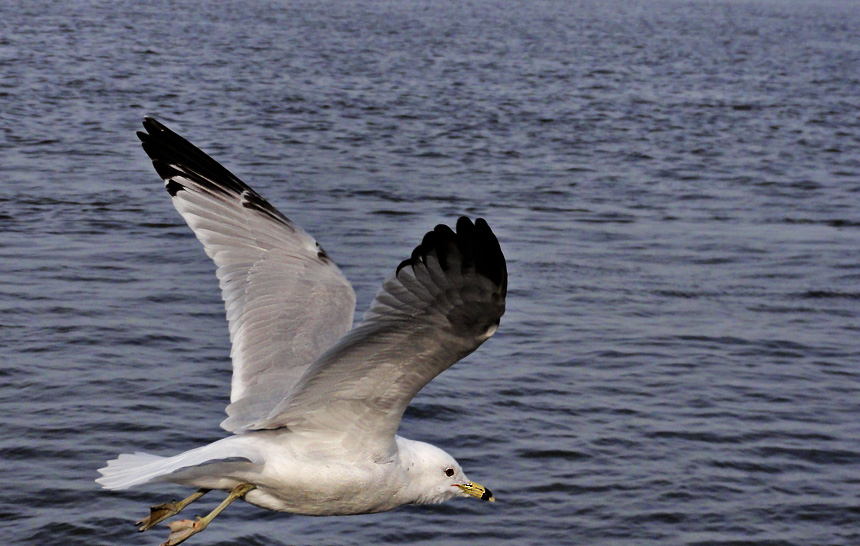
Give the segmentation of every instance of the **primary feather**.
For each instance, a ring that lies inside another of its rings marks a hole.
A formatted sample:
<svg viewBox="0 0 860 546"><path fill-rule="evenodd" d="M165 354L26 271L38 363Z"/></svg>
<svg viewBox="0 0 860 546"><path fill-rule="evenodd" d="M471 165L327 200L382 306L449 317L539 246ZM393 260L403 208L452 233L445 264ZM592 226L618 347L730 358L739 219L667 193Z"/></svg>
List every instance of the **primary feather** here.
<svg viewBox="0 0 860 546"><path fill-rule="evenodd" d="M309 365L351 327L356 297L350 284L316 241L230 172L186 140L152 118L145 118L145 130L138 135L157 172L162 178L176 208L191 228L217 266L216 272L226 307L232 345L233 373L231 403L246 398L276 400L291 388Z"/></svg>

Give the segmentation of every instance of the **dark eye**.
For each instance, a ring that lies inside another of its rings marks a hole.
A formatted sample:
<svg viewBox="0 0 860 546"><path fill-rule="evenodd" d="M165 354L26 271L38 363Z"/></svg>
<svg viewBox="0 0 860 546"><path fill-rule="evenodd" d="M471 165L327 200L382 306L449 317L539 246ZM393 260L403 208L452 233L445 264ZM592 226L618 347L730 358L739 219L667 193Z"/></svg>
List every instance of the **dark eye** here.
<svg viewBox="0 0 860 546"><path fill-rule="evenodd" d="M446 476L450 477L454 475L454 469L452 468L447 468L445 471Z"/></svg>

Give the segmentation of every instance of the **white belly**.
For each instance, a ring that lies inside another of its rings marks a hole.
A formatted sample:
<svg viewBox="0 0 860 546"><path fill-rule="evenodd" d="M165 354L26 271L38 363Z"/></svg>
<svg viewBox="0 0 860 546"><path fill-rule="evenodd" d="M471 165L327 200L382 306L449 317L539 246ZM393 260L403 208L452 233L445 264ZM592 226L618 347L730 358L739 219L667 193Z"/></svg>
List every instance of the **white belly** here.
<svg viewBox="0 0 860 546"><path fill-rule="evenodd" d="M258 488L246 494L245 501L267 509L314 516L345 515L386 511L403 504L400 494L401 490L389 469L374 463L367 463L352 465L341 463L327 463L323 461L311 464L304 460L299 471L289 460L282 464L267 462L266 468L254 481Z"/></svg>
<svg viewBox="0 0 860 546"><path fill-rule="evenodd" d="M206 468L211 473L205 481L196 476L184 483L201 487L228 490L241 483L249 483L258 486L243 497L246 502L268 509L307 515L346 515L390 510L405 503L402 485L405 479L402 470L392 461L388 464L374 462L370 457L352 456L345 456L344 450L317 441L310 443L303 437L291 433L261 432L235 436L232 441L255 453L251 460L264 462L229 471L218 476L216 465Z"/></svg>

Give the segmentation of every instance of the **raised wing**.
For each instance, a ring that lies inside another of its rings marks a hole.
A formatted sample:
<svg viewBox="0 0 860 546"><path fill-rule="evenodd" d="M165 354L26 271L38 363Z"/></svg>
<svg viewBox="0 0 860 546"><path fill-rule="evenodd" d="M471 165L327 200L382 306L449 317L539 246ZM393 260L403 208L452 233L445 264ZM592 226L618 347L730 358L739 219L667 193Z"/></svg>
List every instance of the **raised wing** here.
<svg viewBox="0 0 860 546"><path fill-rule="evenodd" d="M352 326L355 301L353 289L337 267L316 241L225 168L189 142L152 118L145 118L143 125L147 132L138 132L143 148L152 160L154 168L162 178L176 208L203 244L206 252L215 263L226 308L232 346L233 372L231 402L249 398L273 408L292 387L307 367Z"/></svg>
<svg viewBox="0 0 860 546"><path fill-rule="evenodd" d="M230 429L243 430L286 427L296 431L330 432L355 449L360 445L378 454L390 452L402 414L415 394L437 375L473 351L496 331L504 311L507 282L506 263L498 242L487 223L479 218L474 224L466 217L458 219L456 233L442 224L427 234L408 260L401 263L394 274L385 282L362 323L321 356L305 373L290 395L273 410L261 415L239 403L228 408Z"/></svg>

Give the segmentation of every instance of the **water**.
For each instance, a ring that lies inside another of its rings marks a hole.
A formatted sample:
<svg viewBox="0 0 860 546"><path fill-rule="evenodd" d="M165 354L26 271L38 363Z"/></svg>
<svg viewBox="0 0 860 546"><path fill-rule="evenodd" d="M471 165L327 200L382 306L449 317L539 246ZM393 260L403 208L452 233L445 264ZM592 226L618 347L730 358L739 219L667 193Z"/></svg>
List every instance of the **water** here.
<svg viewBox="0 0 860 546"><path fill-rule="evenodd" d="M191 544L463 544L470 540L513 545L855 545L860 543L860 348L860 121L860 7L850 2L713 1L431 2L8 2L0 2L0 268L0 378L1 523L6 542L25 544L158 544L166 531L137 534L132 525L151 505L186 493L174 486L152 486L119 493L97 490L94 471L120 451L143 450L168 455L217 439L229 387L229 341L212 266L175 211L133 134L143 114L155 115L214 155L320 240L355 285L361 313L381 281L433 225L463 214L486 216L502 243L510 269L509 307L498 334L473 355L435 380L414 400L400 433L443 446L500 499L495 505L464 500L370 516L319 519L266 512L239 502Z"/></svg>

